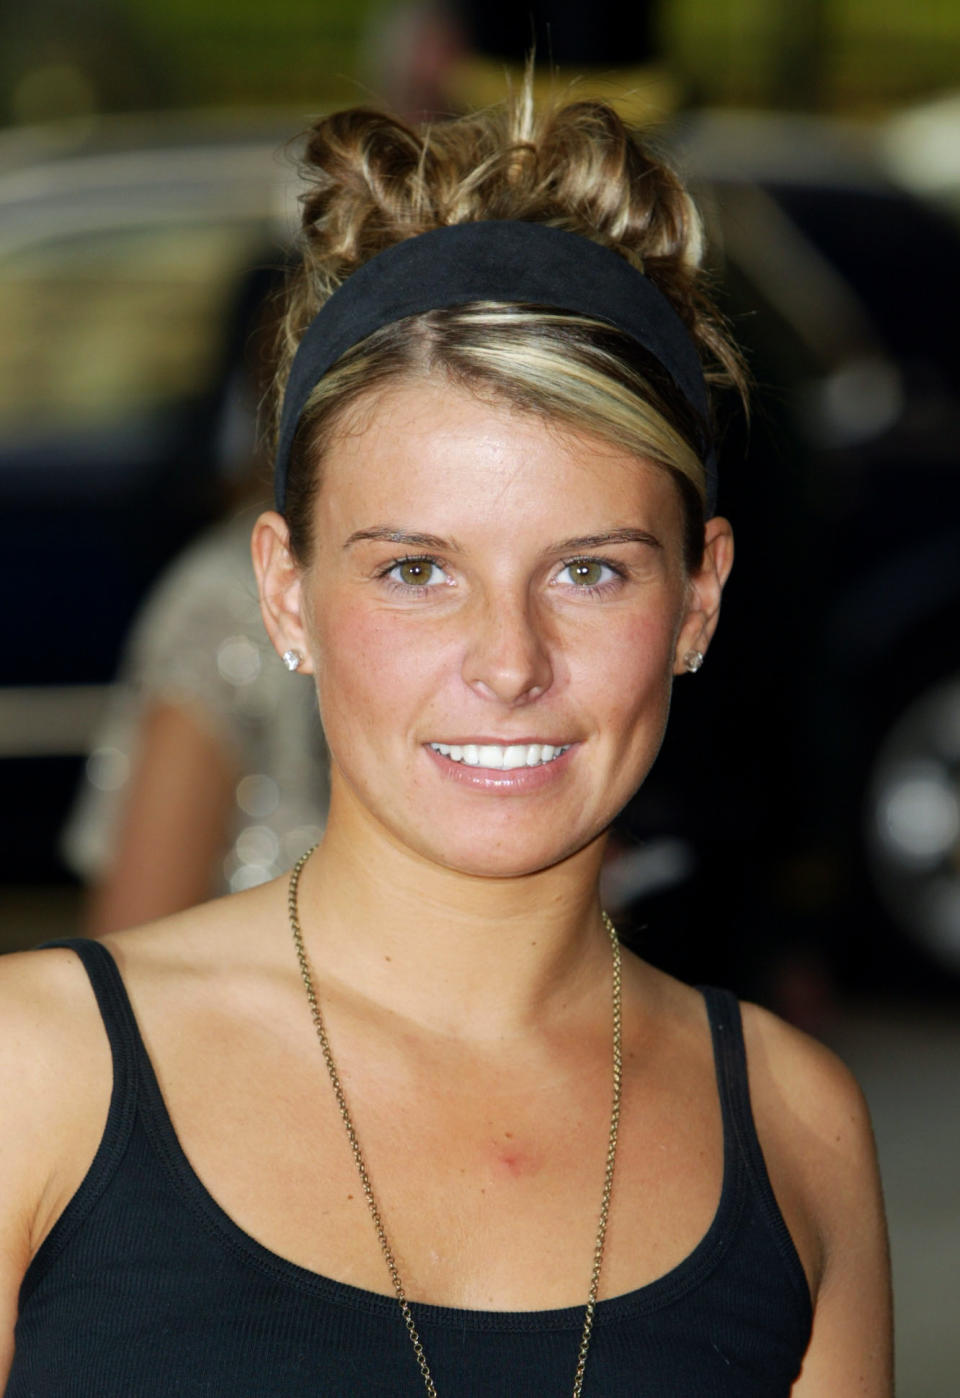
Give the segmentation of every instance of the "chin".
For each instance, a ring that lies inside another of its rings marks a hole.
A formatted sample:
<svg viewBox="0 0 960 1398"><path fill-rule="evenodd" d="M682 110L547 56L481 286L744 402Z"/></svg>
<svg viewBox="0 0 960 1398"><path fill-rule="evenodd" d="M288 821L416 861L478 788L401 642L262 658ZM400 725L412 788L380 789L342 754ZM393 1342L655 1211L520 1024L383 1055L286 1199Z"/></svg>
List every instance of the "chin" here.
<svg viewBox="0 0 960 1398"><path fill-rule="evenodd" d="M484 841L478 839L474 830L461 842L445 841L441 847L424 848L419 851L425 858L453 872L470 877L493 879L512 879L532 876L554 867L575 856L592 844L604 833L606 825L594 831L585 832L579 840L566 842L559 847L555 840L546 845L542 839L525 842L515 839L497 837Z"/></svg>

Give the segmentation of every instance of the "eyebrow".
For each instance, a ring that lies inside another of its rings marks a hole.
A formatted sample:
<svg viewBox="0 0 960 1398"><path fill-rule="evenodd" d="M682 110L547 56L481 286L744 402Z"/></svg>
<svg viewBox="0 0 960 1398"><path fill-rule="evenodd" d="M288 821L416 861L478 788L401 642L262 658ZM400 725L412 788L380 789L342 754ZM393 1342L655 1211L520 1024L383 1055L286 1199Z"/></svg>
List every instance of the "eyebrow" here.
<svg viewBox="0 0 960 1398"><path fill-rule="evenodd" d="M347 548L358 542L371 540L398 543L441 551L461 551L456 543L427 533L413 532L388 525L382 525L356 531L349 536L343 547Z"/></svg>
<svg viewBox="0 0 960 1398"><path fill-rule="evenodd" d="M607 546L613 544L636 542L662 548L660 540L648 531L630 527L625 527L590 535L572 537L565 540L556 546L558 552L567 553Z"/></svg>
<svg viewBox="0 0 960 1398"><path fill-rule="evenodd" d="M356 531L349 536L343 547L347 548L358 542L367 541L383 541L447 552L462 552L455 540L449 540L427 533L409 531L389 525L382 525ZM564 554L617 544L636 542L662 548L660 541L648 531L630 527L624 527L591 535L571 537L558 543L550 551Z"/></svg>

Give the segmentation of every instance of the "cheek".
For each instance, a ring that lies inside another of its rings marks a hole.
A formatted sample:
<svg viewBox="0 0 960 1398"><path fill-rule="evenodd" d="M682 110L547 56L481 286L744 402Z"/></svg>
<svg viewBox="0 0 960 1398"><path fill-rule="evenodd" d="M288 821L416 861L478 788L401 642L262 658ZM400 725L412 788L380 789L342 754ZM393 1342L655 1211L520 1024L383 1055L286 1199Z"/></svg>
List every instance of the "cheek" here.
<svg viewBox="0 0 960 1398"><path fill-rule="evenodd" d="M391 667L391 649L386 643L386 627L360 609L331 605L316 627L317 690L324 725L329 731L335 713L365 711L390 687L390 675L384 675L384 666Z"/></svg>
<svg viewBox="0 0 960 1398"><path fill-rule="evenodd" d="M593 663L582 677L583 683L597 686L609 732L626 745L639 740L646 748L652 739L658 746L669 708L675 640L675 617L662 614L655 615L625 616L605 633L602 653L593 655Z"/></svg>
<svg viewBox="0 0 960 1398"><path fill-rule="evenodd" d="M330 606L324 619L316 625L317 690L321 716L332 748L336 753L336 737L346 729L356 734L358 728L370 738L379 731L374 722L379 716L393 718L418 711L432 691L439 648L422 627L398 628L396 616L360 606ZM382 731L391 731L389 723Z"/></svg>

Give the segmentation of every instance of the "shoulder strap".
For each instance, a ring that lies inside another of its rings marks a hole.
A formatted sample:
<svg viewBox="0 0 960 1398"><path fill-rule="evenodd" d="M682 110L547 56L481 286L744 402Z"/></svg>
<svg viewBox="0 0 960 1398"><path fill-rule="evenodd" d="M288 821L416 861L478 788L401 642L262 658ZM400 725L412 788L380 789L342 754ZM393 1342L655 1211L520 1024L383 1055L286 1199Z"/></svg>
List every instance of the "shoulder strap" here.
<svg viewBox="0 0 960 1398"><path fill-rule="evenodd" d="M71 950L79 957L91 983L112 1052L114 1075L114 1099L123 1090L132 1090L139 1055L145 1051L128 996L114 958L105 945L97 941L81 938L65 938L45 942L39 949L61 947Z"/></svg>
<svg viewBox="0 0 960 1398"><path fill-rule="evenodd" d="M751 1171L766 1173L752 1112L741 1014L738 1000L729 990L703 986L703 992L711 1031L725 1141L734 1142Z"/></svg>
<svg viewBox="0 0 960 1398"><path fill-rule="evenodd" d="M733 1149L744 1165L767 1223L787 1264L795 1285L808 1301L809 1295L804 1275L794 1243L784 1220L771 1185L755 1124L750 1097L746 1052L740 1006L736 997L729 990L701 986L711 1030L723 1124L725 1159L729 1161Z"/></svg>
<svg viewBox="0 0 960 1398"><path fill-rule="evenodd" d="M20 1297L21 1305L77 1231L107 1186L126 1149L137 1108L137 1055L145 1053L129 1000L114 959L105 946L93 940L74 938L49 941L36 949L62 947L73 951L81 960L94 992L111 1050L113 1070L113 1083L106 1125L96 1154L83 1180L33 1259L22 1283Z"/></svg>

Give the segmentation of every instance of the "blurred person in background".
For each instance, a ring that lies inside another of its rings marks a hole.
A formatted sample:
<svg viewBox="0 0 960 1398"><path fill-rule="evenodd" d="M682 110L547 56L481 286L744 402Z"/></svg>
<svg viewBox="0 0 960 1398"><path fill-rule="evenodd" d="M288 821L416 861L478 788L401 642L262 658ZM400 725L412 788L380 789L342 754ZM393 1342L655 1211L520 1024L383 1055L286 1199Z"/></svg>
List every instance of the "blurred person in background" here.
<svg viewBox="0 0 960 1398"><path fill-rule="evenodd" d="M671 114L680 103L680 84L662 59L659 29L659 4L651 0L625 7L611 0L585 5L576 0L540 0L520 6L501 0L408 0L371 9L364 48L370 83L389 108L417 121L496 103L502 91L506 71L519 83L526 58L533 48L548 66L533 81L544 96L570 86L572 96L604 96L633 124L647 124Z"/></svg>
<svg viewBox="0 0 960 1398"><path fill-rule="evenodd" d="M185 909L218 893L245 888L276 875L320 838L328 800L328 760L312 688L303 678L290 680L278 666L262 623L250 552L250 530L262 503L264 459L258 447L257 408L273 377L281 272L262 267L245 278L227 337L236 359L227 378L220 439L230 507L223 522L196 540L159 578L134 622L111 707L97 738L62 843L65 859L90 889L85 925L92 936L138 924Z"/></svg>
<svg viewBox="0 0 960 1398"><path fill-rule="evenodd" d="M301 268L286 311L274 509L258 519L253 543L266 627L286 667L313 678L331 756L331 808L323 840L284 877L133 931L8 957L0 969L0 1378L8 1370L7 1398L61 1394L469 1394L727 1395L732 1398L890 1398L889 1286L881 1199L866 1107L848 1072L820 1045L724 991L691 989L622 949L598 896L606 830L649 772L663 736L674 678L698 671L712 639L733 554L730 524L713 512L716 446L707 383L743 383L738 356L702 292L700 222L682 186L601 103L534 109L525 91L504 108L419 130L363 109L320 120L308 140Z"/></svg>

